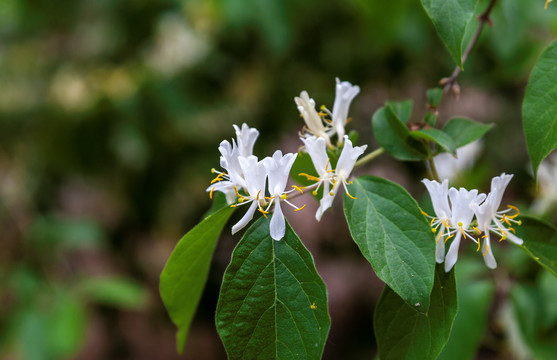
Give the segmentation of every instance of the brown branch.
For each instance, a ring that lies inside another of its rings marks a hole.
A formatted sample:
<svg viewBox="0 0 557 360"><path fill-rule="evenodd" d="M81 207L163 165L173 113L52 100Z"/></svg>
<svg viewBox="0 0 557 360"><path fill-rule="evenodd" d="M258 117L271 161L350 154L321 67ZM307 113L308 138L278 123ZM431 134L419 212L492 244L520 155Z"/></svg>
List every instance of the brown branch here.
<svg viewBox="0 0 557 360"><path fill-rule="evenodd" d="M491 27L492 23L490 18L490 14L497 0L490 0L489 4L485 11L481 13L478 17L479 24L464 52L461 59L463 66L466 61L470 53L476 44L486 23L488 23ZM439 84L444 86L444 93L448 93L451 89L455 96L458 97L460 93L460 88L457 83L457 79L461 71L461 67L457 66L456 67L450 77L447 77L440 80Z"/></svg>

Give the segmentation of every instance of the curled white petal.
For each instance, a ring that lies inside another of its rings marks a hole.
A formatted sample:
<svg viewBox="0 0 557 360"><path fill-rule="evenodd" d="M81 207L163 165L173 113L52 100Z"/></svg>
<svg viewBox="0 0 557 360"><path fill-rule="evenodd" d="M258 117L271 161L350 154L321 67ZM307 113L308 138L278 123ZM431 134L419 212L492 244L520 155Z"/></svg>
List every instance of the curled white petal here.
<svg viewBox="0 0 557 360"><path fill-rule="evenodd" d="M326 150L326 143L325 139L319 137L312 136L301 139L305 146L305 148L310 157L319 176L322 178L327 175L327 168L329 160Z"/></svg>
<svg viewBox="0 0 557 360"><path fill-rule="evenodd" d="M423 179L422 182L426 187L429 193L435 213L439 219L449 219L451 216L451 210L449 205L448 194L448 180L445 180L441 183L427 179Z"/></svg>
<svg viewBox="0 0 557 360"><path fill-rule="evenodd" d="M307 128L309 132L317 137L324 138L329 145L329 137L327 133L326 129L321 118L315 109L315 101L310 97L306 91L302 91L300 94L300 97L295 97L295 102L306 124Z"/></svg>
<svg viewBox="0 0 557 360"><path fill-rule="evenodd" d="M491 269L495 269L497 266L497 264L492 252L492 248L491 248L489 232L486 235L481 249L486 266Z"/></svg>
<svg viewBox="0 0 557 360"><path fill-rule="evenodd" d="M332 121L333 127L337 134L339 139L343 139L345 132L344 128L347 122L348 114L350 105L354 98L359 94L360 90L359 86L354 86L350 83L346 81L341 82L337 77L336 79L336 91L332 114Z"/></svg>
<svg viewBox="0 0 557 360"><path fill-rule="evenodd" d="M252 219L254 215L254 213L258 206L258 203L255 201L253 201L247 211L244 215L232 228L232 233L233 235L246 226Z"/></svg>
<svg viewBox="0 0 557 360"><path fill-rule="evenodd" d="M445 259L445 272L449 272L455 264L457 260L461 236L461 232L457 232L453 241L450 246Z"/></svg>
<svg viewBox="0 0 557 360"><path fill-rule="evenodd" d="M281 208L280 201L276 201L274 211L270 223L270 233L272 238L277 241L282 239L285 234L285 221L283 213Z"/></svg>
<svg viewBox="0 0 557 360"><path fill-rule="evenodd" d="M237 125L233 125L236 133L238 145L238 150L239 156L244 156L244 157L248 156L253 155L253 149L255 142L259 135L259 131L254 128L250 128L247 124L243 123L240 129Z"/></svg>

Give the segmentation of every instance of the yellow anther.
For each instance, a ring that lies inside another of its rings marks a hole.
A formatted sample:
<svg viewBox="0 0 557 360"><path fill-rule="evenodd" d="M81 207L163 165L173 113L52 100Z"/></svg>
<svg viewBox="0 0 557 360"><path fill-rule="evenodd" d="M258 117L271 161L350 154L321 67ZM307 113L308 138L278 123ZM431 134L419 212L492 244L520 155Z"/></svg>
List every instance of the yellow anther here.
<svg viewBox="0 0 557 360"><path fill-rule="evenodd" d="M245 199L243 198L245 197L240 194L239 193L237 187L234 185L233 187L238 198L243 199Z"/></svg>
<svg viewBox="0 0 557 360"><path fill-rule="evenodd" d="M317 196L318 194L317 190L313 190L315 191L312 191L312 195Z"/></svg>
<svg viewBox="0 0 557 360"><path fill-rule="evenodd" d="M242 197L240 198L238 198L238 202L241 203L245 202L244 201L244 198Z"/></svg>
<svg viewBox="0 0 557 360"><path fill-rule="evenodd" d="M510 227L509 226L508 230L514 233L515 235L516 233L516 232L514 228Z"/></svg>
<svg viewBox="0 0 557 360"><path fill-rule="evenodd" d="M230 207L234 208L238 206L238 204L234 204L230 205Z"/></svg>
<svg viewBox="0 0 557 360"><path fill-rule="evenodd" d="M303 206L294 210L295 211L299 211L305 208L306 204L303 205Z"/></svg>
<svg viewBox="0 0 557 360"><path fill-rule="evenodd" d="M432 233L436 234L435 233L437 232L437 228L433 228L431 229Z"/></svg>
<svg viewBox="0 0 557 360"><path fill-rule="evenodd" d="M449 239L453 237L454 235L454 233L450 235L445 239L444 243L446 243L448 240Z"/></svg>
<svg viewBox="0 0 557 360"><path fill-rule="evenodd" d="M334 196L334 192L332 191L330 191L329 194L330 196Z"/></svg>
<svg viewBox="0 0 557 360"><path fill-rule="evenodd" d="M260 197L261 190L259 190L256 196L256 200L259 200L259 195Z"/></svg>
<svg viewBox="0 0 557 360"><path fill-rule="evenodd" d="M211 170L211 174L212 172L214 174L216 171L215 167L214 169L213 167Z"/></svg>
<svg viewBox="0 0 557 360"><path fill-rule="evenodd" d="M214 191L214 187L212 188L211 189L211 190L209 194L210 198L211 199L212 199L213 191Z"/></svg>
<svg viewBox="0 0 557 360"><path fill-rule="evenodd" d="M442 237L443 233L440 233L436 241L437 242L439 242L440 238Z"/></svg>
<svg viewBox="0 0 557 360"><path fill-rule="evenodd" d="M279 197L283 200L287 199L287 194L283 194Z"/></svg>
<svg viewBox="0 0 557 360"><path fill-rule="evenodd" d="M293 188L297 190L301 193L303 194L303 192L302 188L305 188L303 187L299 187L295 185L292 185Z"/></svg>
<svg viewBox="0 0 557 360"><path fill-rule="evenodd" d="M456 224L460 227L463 227L463 223L462 222L458 222L458 224Z"/></svg>
<svg viewBox="0 0 557 360"><path fill-rule="evenodd" d="M483 256L487 255L487 254L489 250L489 244L486 243L486 250L483 254Z"/></svg>
<svg viewBox="0 0 557 360"><path fill-rule="evenodd" d="M318 115L324 117L328 115L326 112L319 112Z"/></svg>
<svg viewBox="0 0 557 360"><path fill-rule="evenodd" d="M520 226L522 225L522 221L520 220L519 219L517 224Z"/></svg>
<svg viewBox="0 0 557 360"><path fill-rule="evenodd" d="M421 210L421 212L424 216L428 217L429 216L425 211Z"/></svg>

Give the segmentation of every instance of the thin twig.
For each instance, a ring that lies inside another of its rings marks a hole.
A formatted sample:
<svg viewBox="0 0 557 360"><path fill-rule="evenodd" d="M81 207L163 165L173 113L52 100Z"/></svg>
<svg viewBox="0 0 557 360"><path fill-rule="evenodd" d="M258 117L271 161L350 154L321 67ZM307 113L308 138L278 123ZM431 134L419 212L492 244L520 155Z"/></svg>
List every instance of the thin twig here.
<svg viewBox="0 0 557 360"><path fill-rule="evenodd" d="M486 23L489 23L491 26L490 14L497 0L490 0L489 4L485 11L478 16L479 24L476 30L462 55L462 64L464 65L470 53L476 44ZM457 83L457 79L462 69L457 65L454 70L450 77L447 77L440 80L440 85L444 85L444 92L446 93L452 90L454 94L458 97L460 92L460 89Z"/></svg>
<svg viewBox="0 0 557 360"><path fill-rule="evenodd" d="M354 168L357 168L367 163L375 158L386 151L385 150L383 147L381 147L373 151L357 161L355 164Z"/></svg>

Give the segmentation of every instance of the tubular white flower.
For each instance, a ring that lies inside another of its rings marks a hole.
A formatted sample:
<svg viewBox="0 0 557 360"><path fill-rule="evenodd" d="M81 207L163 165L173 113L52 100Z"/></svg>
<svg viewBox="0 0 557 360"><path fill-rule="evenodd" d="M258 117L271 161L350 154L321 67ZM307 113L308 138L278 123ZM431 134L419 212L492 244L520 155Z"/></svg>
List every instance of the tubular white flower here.
<svg viewBox="0 0 557 360"><path fill-rule="evenodd" d="M323 197L320 202L320 205L316 213L316 218L319 222L323 214L328 208L332 206L332 203L341 184L348 196L352 198L347 189L347 184L350 183L348 179L359 156L362 155L368 145L353 147L352 142L349 140L347 134L344 137L344 146L336 166L333 179L333 187L331 191L323 193Z"/></svg>
<svg viewBox="0 0 557 360"><path fill-rule="evenodd" d="M281 151L277 150L272 157L268 157L263 160L263 163L267 173L268 181L268 186L270 194L270 201L269 206L274 203L274 212L271 219L270 226L270 233L272 238L277 241L283 238L285 233L285 221L281 206L281 202L285 202L299 210L301 209L288 202L285 190L291 168L296 158L297 154L288 153L283 156Z"/></svg>
<svg viewBox="0 0 557 360"><path fill-rule="evenodd" d="M236 133L238 146L238 150L239 156L247 157L248 156L253 155L253 148L256 141L259 135L259 131L255 128L251 128L245 123L243 123L241 128L236 125L233 125Z"/></svg>
<svg viewBox="0 0 557 360"><path fill-rule="evenodd" d="M229 205L235 202L238 189L242 189L247 192L243 171L238 160L239 156L247 157L252 155L254 144L259 134L258 130L250 127L244 123L241 128L233 124L237 137L237 144L233 138L232 143L224 139L220 144L218 149L221 154L220 161L220 165L226 172L220 172L214 169L211 172L218 174L206 191L210 192L211 198L214 191L218 191L223 192L226 196L226 200Z"/></svg>
<svg viewBox="0 0 557 360"><path fill-rule="evenodd" d="M475 242L477 242L467 230L469 227L474 215L472 204L478 204L483 201L487 196L483 193L478 195L478 190L474 189L469 191L463 188L458 189L452 188L449 191L449 196L452 208L451 223L454 232L450 235L456 235L450 246L445 259L445 271L449 272L457 261L460 241L462 236L463 238L469 237Z"/></svg>
<svg viewBox="0 0 557 360"><path fill-rule="evenodd" d="M353 86L350 82L344 81L342 82L336 77L336 92L332 115L332 125L338 136L339 142L344 138L345 131L345 127L347 123L349 108L351 103L355 97L359 94L360 90L359 86Z"/></svg>
<svg viewBox="0 0 557 360"><path fill-rule="evenodd" d="M253 217L255 210L258 209L262 212L265 213L262 207L265 202L265 185L267 176L263 162L258 160L256 156L251 155L247 157L238 157L239 162L245 177L246 189L249 195L245 197L237 192L236 194L239 198L239 204L234 206L240 206L246 204L251 203L250 207L243 217L232 227L232 234L234 234L246 226Z"/></svg>
<svg viewBox="0 0 557 360"><path fill-rule="evenodd" d="M445 231L450 231L451 210L448 198L448 180L445 179L442 183L440 183L434 180L432 181L428 179L423 179L422 182L426 187L430 195L430 196L436 217L430 217L432 219L430 224L432 228L433 233L438 234L436 238L436 263L443 263L445 256L445 241L444 236L446 235ZM425 212L424 215L429 216Z"/></svg>
<svg viewBox="0 0 557 360"><path fill-rule="evenodd" d="M317 191L322 184L324 193L328 193L330 184L332 184L333 178L333 170L329 169L330 165L330 161L327 154L325 139L312 136L304 138L300 138L305 145L305 149L310 156L315 169L318 175L318 178L304 173L299 174L307 177L310 180L317 181L313 186L316 186L312 194L317 195Z"/></svg>
<svg viewBox="0 0 557 360"><path fill-rule="evenodd" d="M541 215L553 209L557 203L557 181L554 180L557 179L557 152L555 152L543 160L538 169L537 180L538 178L538 192L531 209L534 213Z"/></svg>
<svg viewBox="0 0 557 360"><path fill-rule="evenodd" d="M482 245L482 252L485 262L488 267L493 269L498 266L493 255L490 242L490 232L493 232L501 236L501 239L507 239L519 245L523 243L522 239L518 238L513 234L514 230L511 225L514 223L520 224L520 221L514 220L518 214L510 216L506 214L514 207L501 211L497 211L500 205L505 190L513 176L503 173L501 175L492 179L490 192L485 200L481 205L474 203L471 206L476 215L478 226L478 230L485 233L483 234L484 241ZM508 224L508 229L502 224L504 223Z"/></svg>
<svg viewBox="0 0 557 360"><path fill-rule="evenodd" d="M434 157L435 166L440 179L447 179L452 182L454 179L458 178L463 171L472 167L483 149L483 144L481 140L478 140L461 147L456 150L456 157L448 153L442 153Z"/></svg>
<svg viewBox="0 0 557 360"><path fill-rule="evenodd" d="M303 91L300 93L300 97L295 97L294 99L299 111L301 114L306 124L309 135L313 135L317 137L325 139L327 145L330 145L330 141L329 136L327 133L327 129L323 123L323 121L318 113L315 108L315 101L309 97L307 91Z"/></svg>

